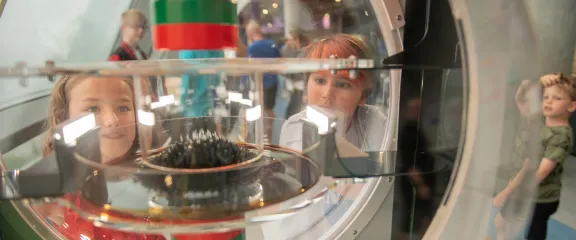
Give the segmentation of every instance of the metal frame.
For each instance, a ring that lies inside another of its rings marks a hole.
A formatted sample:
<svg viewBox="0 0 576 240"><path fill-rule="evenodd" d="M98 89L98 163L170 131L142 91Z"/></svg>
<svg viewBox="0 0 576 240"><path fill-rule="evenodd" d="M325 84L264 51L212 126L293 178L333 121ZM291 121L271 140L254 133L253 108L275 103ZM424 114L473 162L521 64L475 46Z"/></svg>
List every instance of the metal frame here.
<svg viewBox="0 0 576 240"><path fill-rule="evenodd" d="M39 216L31 206L25 201L11 201L10 204L14 210L22 219L35 233L40 239L51 239L56 236L59 239L66 239L45 221L46 220ZM40 119L32 124L17 131L1 139L0 140L0 169L5 171L6 167L2 155L31 140L38 136L42 132L46 119ZM34 101L41 101L50 95L43 95L42 97L36 98L29 101L19 103L13 106L18 106Z"/></svg>
<svg viewBox="0 0 576 240"><path fill-rule="evenodd" d="M375 182L375 186L370 193L367 200L361 201L362 205L358 207L357 214L348 219L348 223L343 227L339 227L338 231L331 235L331 239L355 239L359 234L370 222L386 198L393 198L393 192L394 178L390 177L386 178L380 178L370 180ZM403 51L401 28L402 28L404 23L403 13L394 12L391 10L403 10L399 0L370 0L370 2L384 38L387 50L390 56ZM397 150L397 133L400 93L401 70L390 70L391 83L390 87L391 91L389 109L390 115L388 119L386 139L384 143L385 149L395 151ZM388 21L396 19L399 20L397 24L388 23ZM403 16L399 19L388 15L393 14Z"/></svg>

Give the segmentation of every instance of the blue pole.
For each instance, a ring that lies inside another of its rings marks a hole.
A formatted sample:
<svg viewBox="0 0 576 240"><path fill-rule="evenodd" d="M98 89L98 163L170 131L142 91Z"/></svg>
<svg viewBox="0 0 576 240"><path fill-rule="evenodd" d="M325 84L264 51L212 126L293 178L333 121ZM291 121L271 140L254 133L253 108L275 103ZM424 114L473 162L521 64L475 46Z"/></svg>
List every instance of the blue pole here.
<svg viewBox="0 0 576 240"><path fill-rule="evenodd" d="M214 100L215 94L213 90L220 82L218 75L183 75L181 79L180 94L180 104L182 113L184 117L196 117L209 116L214 106ZM224 51L198 50L183 50L179 52L179 59L219 58L224 58Z"/></svg>

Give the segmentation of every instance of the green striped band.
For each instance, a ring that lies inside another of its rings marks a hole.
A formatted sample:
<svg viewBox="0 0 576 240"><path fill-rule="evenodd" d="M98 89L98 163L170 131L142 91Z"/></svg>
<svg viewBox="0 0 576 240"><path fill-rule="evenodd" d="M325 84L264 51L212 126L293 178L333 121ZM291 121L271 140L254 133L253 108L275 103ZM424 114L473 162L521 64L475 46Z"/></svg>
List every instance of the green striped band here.
<svg viewBox="0 0 576 240"><path fill-rule="evenodd" d="M188 23L207 23L230 24L237 24L237 19L236 4L229 0L156 0L154 4L155 10L155 24Z"/></svg>

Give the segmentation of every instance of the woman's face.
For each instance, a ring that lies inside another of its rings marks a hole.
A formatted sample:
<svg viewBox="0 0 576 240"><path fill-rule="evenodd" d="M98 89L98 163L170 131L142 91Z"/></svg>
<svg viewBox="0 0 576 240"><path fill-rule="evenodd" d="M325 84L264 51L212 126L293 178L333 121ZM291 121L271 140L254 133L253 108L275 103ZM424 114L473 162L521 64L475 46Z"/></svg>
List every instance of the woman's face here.
<svg viewBox="0 0 576 240"><path fill-rule="evenodd" d="M123 156L131 149L136 135L135 122L135 116L133 96L133 92L130 86L121 78L89 78L80 82L70 90L69 97L69 112L70 118L75 118L87 113L93 113L96 119L96 124L101 128L100 135L100 147L102 158L102 162L105 163Z"/></svg>
<svg viewBox="0 0 576 240"><path fill-rule="evenodd" d="M337 111L346 116L349 121L353 115L355 110L359 105L363 105L366 99L363 95L363 93L366 88L365 84L361 81L360 77L354 80L350 80L348 71L338 71L336 75L332 75L329 71L320 71L310 75L307 86L307 100L309 104L332 109Z"/></svg>
<svg viewBox="0 0 576 240"><path fill-rule="evenodd" d="M292 34L289 34L287 40L288 47L289 46L295 48L300 48L300 43L297 37L296 39Z"/></svg>

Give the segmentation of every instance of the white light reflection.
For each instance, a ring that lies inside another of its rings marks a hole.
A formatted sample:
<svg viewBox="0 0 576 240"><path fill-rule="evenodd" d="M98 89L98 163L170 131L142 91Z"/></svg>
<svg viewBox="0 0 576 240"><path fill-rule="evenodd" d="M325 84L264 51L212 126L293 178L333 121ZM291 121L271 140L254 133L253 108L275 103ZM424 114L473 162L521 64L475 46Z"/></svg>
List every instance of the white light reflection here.
<svg viewBox="0 0 576 240"><path fill-rule="evenodd" d="M155 124L155 120L154 113L150 112L147 112L142 110L138 110L138 120L141 124L149 126L154 126Z"/></svg>
<svg viewBox="0 0 576 240"><path fill-rule="evenodd" d="M324 134L328 133L331 124L330 123L330 117L326 114L321 112L317 109L313 107L309 106L307 106L306 111L306 118L316 125L318 128L318 133L320 134Z"/></svg>
<svg viewBox="0 0 576 240"><path fill-rule="evenodd" d="M253 106L253 101L249 99L243 99L242 94L242 93L230 91L229 93L228 91L228 97L227 101L230 102L236 102L249 106Z"/></svg>
<svg viewBox="0 0 576 240"><path fill-rule="evenodd" d="M91 130L96 126L95 117L93 113L87 115L64 126L63 129L63 136L65 144L70 144L75 143L76 139Z"/></svg>
<svg viewBox="0 0 576 240"><path fill-rule="evenodd" d="M152 102L150 105L151 109L154 109L170 105L175 103L175 99L174 95L168 95L166 96L160 96L158 102Z"/></svg>
<svg viewBox="0 0 576 240"><path fill-rule="evenodd" d="M260 119L262 115L262 109L261 105L258 105L252 108L246 109L246 120L249 121L254 121Z"/></svg>

